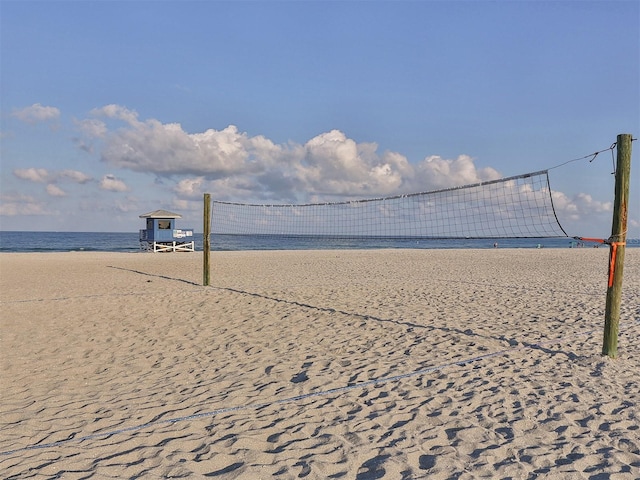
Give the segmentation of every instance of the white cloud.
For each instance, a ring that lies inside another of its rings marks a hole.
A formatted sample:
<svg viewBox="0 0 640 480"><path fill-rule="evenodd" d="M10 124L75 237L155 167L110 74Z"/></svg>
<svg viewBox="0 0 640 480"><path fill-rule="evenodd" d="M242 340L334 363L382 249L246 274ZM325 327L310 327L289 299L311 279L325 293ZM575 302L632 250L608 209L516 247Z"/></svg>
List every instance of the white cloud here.
<svg viewBox="0 0 640 480"><path fill-rule="evenodd" d="M557 191L553 191L552 196L555 208L561 218L565 218L572 221L576 221L596 215L613 211L613 206L611 202L601 202L593 199L590 195L583 193L579 193L571 197L568 196L562 192Z"/></svg>
<svg viewBox="0 0 640 480"><path fill-rule="evenodd" d="M304 157L296 166L296 180L304 185L304 189L315 194L343 195L352 196L381 195L397 192L411 177L405 175L410 174L412 170L406 158L399 154L386 154L380 157L377 153L377 145L370 143L357 144L353 139L348 139L342 131L335 130L316 136L304 145Z"/></svg>
<svg viewBox="0 0 640 480"><path fill-rule="evenodd" d="M181 197L188 198L195 198L203 195L203 191L204 177L198 177L196 178L189 178L181 180L174 188L175 193Z"/></svg>
<svg viewBox="0 0 640 480"><path fill-rule="evenodd" d="M106 124L102 121L98 119L86 119L75 122L78 128L82 133L90 138L104 138L108 132Z"/></svg>
<svg viewBox="0 0 640 480"><path fill-rule="evenodd" d="M137 112L115 104L111 104L100 108L93 109L90 114L97 116L103 116L107 118L121 120L134 127L139 125L138 116Z"/></svg>
<svg viewBox="0 0 640 480"><path fill-rule="evenodd" d="M66 180L69 181L80 184L84 184L93 180L91 177L79 171L74 170L52 171L41 168L29 168L25 169L14 169L13 174L20 179L38 183L52 183Z"/></svg>
<svg viewBox="0 0 640 480"><path fill-rule="evenodd" d="M441 189L473 184L481 182L499 179L502 175L494 169L490 168L477 169L472 158L466 155L461 155L456 159L444 159L439 156L431 156L424 159L416 168L416 175L417 179L423 186L422 191Z"/></svg>
<svg viewBox="0 0 640 480"><path fill-rule="evenodd" d="M13 174L17 177L21 179L30 181L35 182L44 183L50 181L52 177L48 170L40 168L28 168L26 169L17 169L13 170Z"/></svg>
<svg viewBox="0 0 640 480"><path fill-rule="evenodd" d="M57 176L58 178L63 179L67 179L75 183L82 184L88 183L94 179L87 175L82 172L74 170L62 170Z"/></svg>
<svg viewBox="0 0 640 480"><path fill-rule="evenodd" d="M11 115L16 118L31 125L41 122L45 122L57 120L60 116L60 110L54 107L46 106L37 103L19 110L15 110Z"/></svg>
<svg viewBox="0 0 640 480"><path fill-rule="evenodd" d="M113 167L130 169L134 171L152 173L168 176L188 174L219 176L237 173L247 170L245 163L248 157L246 134L238 133L236 127L230 126L221 131L211 130L198 134L187 134L179 124L163 124L155 120L140 123L134 128L118 130L107 137L105 146L102 152L102 159Z"/></svg>
<svg viewBox="0 0 640 480"><path fill-rule="evenodd" d="M579 193L574 196L574 201L578 206L579 210L587 214L594 213L613 212L613 202L602 202L593 199L591 195L583 193Z"/></svg>
<svg viewBox="0 0 640 480"><path fill-rule="evenodd" d="M100 183L100 188L104 190L116 192L122 192L130 190L125 183L125 182L117 178L113 175L109 174L102 177Z"/></svg>
<svg viewBox="0 0 640 480"><path fill-rule="evenodd" d="M578 211L577 205L575 205L567 195L560 191L552 191L552 196L554 207L558 212L562 212L567 215L572 219L576 219Z"/></svg>
<svg viewBox="0 0 640 480"><path fill-rule="evenodd" d="M82 150L90 154L94 154L94 140L104 138L108 132L108 128L105 122L101 120L91 118L93 119L74 120L76 126L81 136L73 138L74 143Z"/></svg>
<svg viewBox="0 0 640 480"><path fill-rule="evenodd" d="M396 152L379 152L376 143L358 143L338 130L323 133L302 144L291 143L278 145L263 136L250 136L231 125L222 130L210 129L201 133L188 134L178 123L165 124L153 119L140 121L136 112L117 105L108 105L91 113L124 122L126 126L107 132L101 156L103 160L113 167L163 176L195 176L224 187L219 191L256 199L293 200L337 195L353 197L379 196L455 185L459 182L470 183L500 177L494 169L477 169L470 157L462 156L453 161L431 156L417 166L412 166L404 156ZM195 195L194 184L188 180L177 185L176 192L187 197Z"/></svg>
<svg viewBox="0 0 640 480"><path fill-rule="evenodd" d="M53 184L49 184L46 188L47 193L51 196L56 197L63 197L67 195L66 192L57 186Z"/></svg>
<svg viewBox="0 0 640 480"><path fill-rule="evenodd" d="M581 193L569 196L562 192L553 190L552 193L553 203L559 221L566 232L570 235L577 235L591 237L606 238L610 232L611 224L611 214L613 207L611 202L603 202L593 199L589 194ZM633 228L633 224L628 224Z"/></svg>

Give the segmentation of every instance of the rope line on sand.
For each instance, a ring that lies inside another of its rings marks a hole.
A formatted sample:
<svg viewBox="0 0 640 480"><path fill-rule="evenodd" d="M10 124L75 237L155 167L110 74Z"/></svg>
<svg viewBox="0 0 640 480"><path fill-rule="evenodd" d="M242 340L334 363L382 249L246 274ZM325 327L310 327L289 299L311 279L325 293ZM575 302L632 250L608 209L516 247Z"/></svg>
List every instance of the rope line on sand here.
<svg viewBox="0 0 640 480"><path fill-rule="evenodd" d="M222 414L243 411L257 410L268 407L287 404L307 399L338 394L353 390L399 381L404 379L422 375L452 367L466 365L487 359L506 355L513 352L529 349L540 349L546 345L563 343L579 337L591 335L597 329L593 329L565 337L551 340L547 340L533 344L526 344L453 362L425 368L415 371L402 374L379 378L351 385L289 397L277 400L255 404L226 407L206 412L163 420L159 420L114 430L77 437L73 434L68 438L60 441L30 445L23 447L0 452L0 457L28 451L58 447L74 442L82 442L145 429L158 426L171 424L203 418L215 417Z"/></svg>
<svg viewBox="0 0 640 480"><path fill-rule="evenodd" d="M4 305L24 303L34 303L51 301L54 302L71 300L82 299L104 298L109 297L139 296L147 296L150 294L146 292L128 292L126 293L117 293L95 294L61 297L39 298L12 300L0 301L0 305Z"/></svg>

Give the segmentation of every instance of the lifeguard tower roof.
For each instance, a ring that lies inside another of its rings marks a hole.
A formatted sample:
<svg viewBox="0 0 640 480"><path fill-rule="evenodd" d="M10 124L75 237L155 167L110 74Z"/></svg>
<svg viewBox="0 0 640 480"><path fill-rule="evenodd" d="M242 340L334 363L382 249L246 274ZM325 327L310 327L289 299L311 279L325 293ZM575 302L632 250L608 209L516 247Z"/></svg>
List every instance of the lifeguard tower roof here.
<svg viewBox="0 0 640 480"><path fill-rule="evenodd" d="M178 218L182 218L181 214L174 213L164 210L155 210L155 211L140 215L139 218L154 218L167 219L174 218L172 219Z"/></svg>

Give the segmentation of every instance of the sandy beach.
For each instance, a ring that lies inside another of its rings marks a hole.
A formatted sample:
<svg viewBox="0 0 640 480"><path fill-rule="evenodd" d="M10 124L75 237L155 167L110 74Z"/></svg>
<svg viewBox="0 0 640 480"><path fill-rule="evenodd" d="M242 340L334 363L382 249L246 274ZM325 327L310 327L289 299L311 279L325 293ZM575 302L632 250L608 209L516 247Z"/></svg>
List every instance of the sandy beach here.
<svg viewBox="0 0 640 480"><path fill-rule="evenodd" d="M202 253L0 253L1 359L0 477L7 479L50 478L164 478L283 479L306 478L381 479L640 479L640 249L626 249L618 360L601 357L609 249L408 250L213 252L210 287L202 286Z"/></svg>

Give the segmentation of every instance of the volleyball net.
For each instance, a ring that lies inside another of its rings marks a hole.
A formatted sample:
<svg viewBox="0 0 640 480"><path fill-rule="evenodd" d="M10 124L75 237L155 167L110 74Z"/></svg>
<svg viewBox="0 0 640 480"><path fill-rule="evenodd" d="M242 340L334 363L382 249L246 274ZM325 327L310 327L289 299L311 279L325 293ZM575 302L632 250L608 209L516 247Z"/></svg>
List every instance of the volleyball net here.
<svg viewBox="0 0 640 480"><path fill-rule="evenodd" d="M557 218L553 204L547 169L502 179L440 190L370 199L325 203L293 204L246 204L213 200L211 233L221 235L257 235L324 238L350 238L355 237L437 239L479 239L568 237Z"/></svg>

